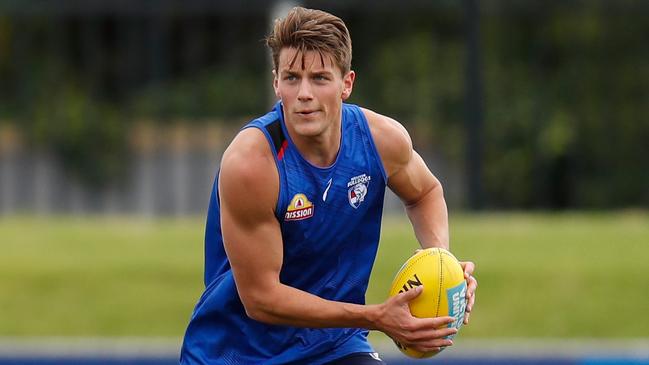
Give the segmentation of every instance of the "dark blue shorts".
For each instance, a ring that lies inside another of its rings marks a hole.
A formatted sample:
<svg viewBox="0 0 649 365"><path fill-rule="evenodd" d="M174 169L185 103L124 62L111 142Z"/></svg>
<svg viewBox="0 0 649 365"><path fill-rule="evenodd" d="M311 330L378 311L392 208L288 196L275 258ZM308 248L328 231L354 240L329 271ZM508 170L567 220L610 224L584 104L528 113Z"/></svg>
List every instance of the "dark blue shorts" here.
<svg viewBox="0 0 649 365"><path fill-rule="evenodd" d="M379 357L377 353L354 353L328 363L325 365L386 365Z"/></svg>

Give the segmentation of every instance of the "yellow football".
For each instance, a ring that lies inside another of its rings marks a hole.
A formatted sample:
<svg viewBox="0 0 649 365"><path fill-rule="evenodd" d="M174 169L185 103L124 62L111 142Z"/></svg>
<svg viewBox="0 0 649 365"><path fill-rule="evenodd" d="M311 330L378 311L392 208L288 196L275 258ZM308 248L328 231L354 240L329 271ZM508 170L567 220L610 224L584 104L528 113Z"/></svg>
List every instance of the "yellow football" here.
<svg viewBox="0 0 649 365"><path fill-rule="evenodd" d="M466 305L466 285L463 270L458 261L449 251L441 248L429 248L420 251L406 261L396 275L391 287L389 296L393 296L416 287L423 285L424 289L420 295L410 302L410 310L413 316L420 318L448 316L454 317L454 321L447 326L459 329L463 324ZM424 358L433 356L440 352L419 352L396 341L395 343L402 353L414 358ZM448 336L452 339L455 336Z"/></svg>

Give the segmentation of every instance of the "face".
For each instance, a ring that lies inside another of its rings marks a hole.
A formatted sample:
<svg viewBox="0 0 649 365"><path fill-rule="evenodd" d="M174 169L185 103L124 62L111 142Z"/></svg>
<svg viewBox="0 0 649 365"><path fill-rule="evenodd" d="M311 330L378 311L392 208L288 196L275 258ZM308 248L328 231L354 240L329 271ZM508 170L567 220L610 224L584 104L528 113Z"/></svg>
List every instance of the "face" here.
<svg viewBox="0 0 649 365"><path fill-rule="evenodd" d="M319 53L315 51L307 51L303 58L298 52L295 48L285 48L280 51L278 70L274 70L274 89L277 97L282 100L285 120L288 128L299 136L314 137L322 135L336 126L340 125L342 102L350 96L355 76L354 71L349 71L346 75L342 75L339 67L334 63L332 58L326 56L321 58Z"/></svg>

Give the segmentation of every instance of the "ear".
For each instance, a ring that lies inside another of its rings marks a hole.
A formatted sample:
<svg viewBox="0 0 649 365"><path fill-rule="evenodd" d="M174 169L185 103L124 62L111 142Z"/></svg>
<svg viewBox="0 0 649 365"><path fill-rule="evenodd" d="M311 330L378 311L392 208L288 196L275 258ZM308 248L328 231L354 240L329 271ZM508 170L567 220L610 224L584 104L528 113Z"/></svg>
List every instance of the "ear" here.
<svg viewBox="0 0 649 365"><path fill-rule="evenodd" d="M343 101L347 100L350 96L352 92L355 79L355 72L351 69L343 78L343 88L341 97Z"/></svg>
<svg viewBox="0 0 649 365"><path fill-rule="evenodd" d="M272 74L273 72L273 86L276 97L280 100L281 100L281 96L280 95L278 81L279 83L277 71L273 69Z"/></svg>

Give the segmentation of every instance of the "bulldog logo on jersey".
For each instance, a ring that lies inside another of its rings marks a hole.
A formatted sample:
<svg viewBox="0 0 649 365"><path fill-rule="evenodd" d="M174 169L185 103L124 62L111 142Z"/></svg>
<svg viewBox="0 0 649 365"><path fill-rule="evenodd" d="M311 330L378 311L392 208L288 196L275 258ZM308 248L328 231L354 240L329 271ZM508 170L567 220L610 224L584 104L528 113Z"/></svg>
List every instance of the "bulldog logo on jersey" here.
<svg viewBox="0 0 649 365"><path fill-rule="evenodd" d="M301 220L309 218L313 216L314 210L314 206L303 193L299 193L294 195L287 209L285 216L285 221L290 221Z"/></svg>
<svg viewBox="0 0 649 365"><path fill-rule="evenodd" d="M358 176L352 177L348 183L348 199L351 206L356 209L364 200L367 194L369 183L372 177L364 174Z"/></svg>

